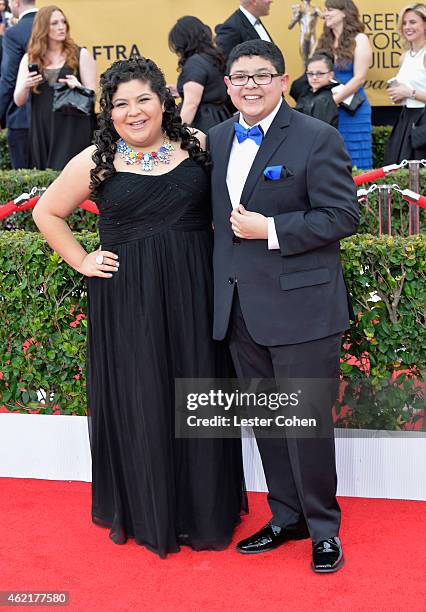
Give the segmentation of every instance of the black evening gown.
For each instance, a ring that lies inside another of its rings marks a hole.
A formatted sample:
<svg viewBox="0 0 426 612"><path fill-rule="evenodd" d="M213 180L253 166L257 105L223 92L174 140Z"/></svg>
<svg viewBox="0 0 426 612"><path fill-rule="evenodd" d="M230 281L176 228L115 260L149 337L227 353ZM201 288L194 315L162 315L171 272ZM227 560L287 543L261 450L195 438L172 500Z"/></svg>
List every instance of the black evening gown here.
<svg viewBox="0 0 426 612"><path fill-rule="evenodd" d="M202 167L189 158L161 177L120 171L104 182L96 198L100 210L99 229L102 248L119 254L120 269L111 279L88 278L89 309L88 348L88 398L92 456L92 518L96 524L110 528L110 536L115 543L124 543L129 536L163 557L170 552L177 552L181 543L197 549L222 549L229 544L233 531L246 504L240 440L224 439L175 439L174 434L174 377L195 377L229 376L229 358L225 345L212 341L212 237L209 178Z"/></svg>
<svg viewBox="0 0 426 612"><path fill-rule="evenodd" d="M197 53L188 58L185 63L179 76L177 83L177 90L183 101L183 86L188 82L196 82L204 87L202 98L191 126L205 133L212 127L230 118L231 114L229 110L229 100L223 78L224 74L219 69L211 57L205 53Z"/></svg>
<svg viewBox="0 0 426 612"><path fill-rule="evenodd" d="M92 144L93 133L95 126L95 117L70 115L52 111L54 90L53 85L58 79L63 78L68 74L73 73L66 63L61 69L44 69L43 74L45 79L38 87L39 93L31 93L31 119L29 136L30 142L30 166L39 169L50 168L56 170L62 170L70 159ZM80 81L80 76L77 72L77 77Z"/></svg>
<svg viewBox="0 0 426 612"><path fill-rule="evenodd" d="M394 127L390 136L385 150L383 164L388 165L400 162L404 160L420 160L426 158L426 148L418 149L414 149L411 142L411 134L412 126L421 116L424 111L424 108L409 108L403 106L399 115L397 122Z"/></svg>

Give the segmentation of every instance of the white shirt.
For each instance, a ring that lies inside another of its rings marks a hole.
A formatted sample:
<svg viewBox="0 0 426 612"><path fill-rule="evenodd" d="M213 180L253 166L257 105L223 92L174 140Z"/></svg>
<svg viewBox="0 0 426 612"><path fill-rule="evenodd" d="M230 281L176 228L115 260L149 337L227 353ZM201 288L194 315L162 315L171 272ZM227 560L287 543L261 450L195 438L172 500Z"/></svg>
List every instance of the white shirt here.
<svg viewBox="0 0 426 612"><path fill-rule="evenodd" d="M240 204L246 205L240 201L243 189L247 179L250 170L258 151L259 147L252 139L248 138L241 143L239 143L236 136L234 136L228 163L226 181L231 202L233 209L237 208ZM274 219L268 216L268 249L272 250L280 248L276 232ZM273 120L281 107L282 101L281 98L279 102L271 113L257 124L261 127L265 136ZM240 112L239 123L246 128L255 127L247 125Z"/></svg>
<svg viewBox="0 0 426 612"><path fill-rule="evenodd" d="M395 78L400 83L405 85L411 89L425 91L426 89L426 70L424 66L424 59L426 50L424 48L413 55L411 55L409 50L407 50L398 73ZM425 104L416 99L407 98L401 102L408 108L424 108Z"/></svg>
<svg viewBox="0 0 426 612"><path fill-rule="evenodd" d="M239 7L241 11L247 18L253 26L259 35L261 39L267 41L272 42L267 32L263 26L258 19L254 16L242 6Z"/></svg>
<svg viewBox="0 0 426 612"><path fill-rule="evenodd" d="M18 20L19 21L26 15L30 13L36 12L39 10L36 8L31 8L33 9L29 9L22 12L19 17Z"/></svg>

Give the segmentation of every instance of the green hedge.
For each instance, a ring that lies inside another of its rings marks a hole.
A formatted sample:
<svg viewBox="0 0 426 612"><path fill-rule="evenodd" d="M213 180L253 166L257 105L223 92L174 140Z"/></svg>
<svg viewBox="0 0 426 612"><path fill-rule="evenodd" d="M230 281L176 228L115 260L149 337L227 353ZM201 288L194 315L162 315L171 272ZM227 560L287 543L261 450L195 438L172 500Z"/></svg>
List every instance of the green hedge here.
<svg viewBox="0 0 426 612"><path fill-rule="evenodd" d="M28 170L0 170L0 204L4 204L12 200L23 193L29 193L33 187L43 188L49 186L58 176L59 172L52 170ZM0 230L12 230L21 229L29 231L38 231L32 219L32 213L29 209L17 212L0 222ZM75 232L85 231L95 232L97 225L97 217L98 216L78 208L68 219L71 229Z"/></svg>
<svg viewBox="0 0 426 612"><path fill-rule="evenodd" d="M0 170L6 170L11 169L11 162L8 148L7 143L7 130L1 130L0 133Z"/></svg>
<svg viewBox="0 0 426 612"><path fill-rule="evenodd" d="M85 313L86 305L84 281L80 275L63 263L59 256L51 250L39 234L18 230L13 232L0 232L0 300L2 316L0 323L0 369L3 373L0 382L0 402L13 410L25 411L38 405L37 391L41 389L45 392L46 405L42 412L52 414L59 405L62 414L85 414L85 352L86 318L79 316ZM86 249L93 249L97 240L95 236L87 234L79 236Z"/></svg>
<svg viewBox="0 0 426 612"><path fill-rule="evenodd" d="M426 370L426 335L424 306L426 298L426 236L419 236L403 239L398 237L386 238L359 235L342 241L342 253L345 272L357 315L355 323L345 340L343 371L351 385L347 387L338 410L339 423L343 426L350 425L388 429L398 429L415 420L420 400L416 382ZM85 373L86 295L85 284L80 275L64 264L57 254L53 253L38 234L30 232L0 232L0 298L2 314L0 326L0 404L11 410L25 411L38 408L37 390L44 389L45 404L41 412L50 414L58 410L63 414L85 414ZM97 236L81 233L78 237L86 249L92 250L98 246ZM399 375L398 384L392 384L392 377L402 370L409 372ZM381 296L381 301L371 301L373 294ZM377 410L371 409L378 402Z"/></svg>
<svg viewBox="0 0 426 612"><path fill-rule="evenodd" d="M376 190L369 195L367 202L360 203L360 220L359 233L367 233L375 235L379 234L378 207L378 191ZM408 235L409 221L409 206L400 196L397 192L393 192L391 219L392 229L392 234L405 236ZM409 175L408 170L404 169L393 173L374 182L381 185L387 184L390 185L397 184L401 189L405 189L409 187ZM426 168L420 168L419 190L422 195L426 194ZM425 209L420 208L420 227L421 231L426 231L426 213ZM354 171L354 176L362 174L362 171ZM366 184L359 187L369 188L369 184Z"/></svg>
<svg viewBox="0 0 426 612"><path fill-rule="evenodd" d="M373 126L372 131L372 139L373 161L373 168L379 168L383 166L384 152L387 143L392 130L392 126Z"/></svg>
<svg viewBox="0 0 426 612"><path fill-rule="evenodd" d="M426 234L406 238L400 237L377 237L369 235L358 235L342 241L342 257L345 276L354 305L356 317L345 339L345 348L342 352L342 372L349 384L341 404L341 409L348 403L352 410L352 414L341 410L340 419L342 425L362 426L377 429L398 429L409 423L413 424L424 409L424 383L426 376Z"/></svg>
<svg viewBox="0 0 426 612"><path fill-rule="evenodd" d="M40 171L23 169L24 170L0 170L0 203L5 204L23 193L29 193L33 187L43 188L47 187L54 181L58 174L58 172L51 170ZM35 231L36 227L32 219L31 211L19 211L0 222L0 229L10 230L23 229L30 231Z"/></svg>
<svg viewBox="0 0 426 612"><path fill-rule="evenodd" d="M58 173L51 170L42 171L32 170L21 170L19 171L0 171L0 203L6 203L22 193L30 191L32 187L47 187L56 177ZM360 205L361 221L359 233L378 234L378 198L377 191L370 195L368 201ZM392 209L392 233L398 235L408 235L408 204L395 192ZM96 233L97 221L97 216L78 208L69 218L69 224L74 232L87 231ZM23 211L16 213L7 219L0 222L0 229L22 229L35 232L36 228L32 218L31 211ZM396 183L403 189L408 188L408 170L400 170L379 181L380 184L392 184ZM420 173L420 192L426 195L426 169L421 168ZM420 214L421 229L425 232L426 228L425 210L421 209ZM358 170L354 174L362 174Z"/></svg>

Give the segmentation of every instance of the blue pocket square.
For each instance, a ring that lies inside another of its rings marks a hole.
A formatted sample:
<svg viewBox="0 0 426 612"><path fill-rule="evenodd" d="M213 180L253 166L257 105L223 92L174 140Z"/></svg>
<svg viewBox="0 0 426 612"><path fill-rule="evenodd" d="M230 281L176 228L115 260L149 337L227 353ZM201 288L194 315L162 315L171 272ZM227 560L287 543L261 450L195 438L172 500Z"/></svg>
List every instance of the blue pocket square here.
<svg viewBox="0 0 426 612"><path fill-rule="evenodd" d="M282 164L277 166L270 166L266 167L263 173L266 180L279 180L281 177L281 175L283 168Z"/></svg>

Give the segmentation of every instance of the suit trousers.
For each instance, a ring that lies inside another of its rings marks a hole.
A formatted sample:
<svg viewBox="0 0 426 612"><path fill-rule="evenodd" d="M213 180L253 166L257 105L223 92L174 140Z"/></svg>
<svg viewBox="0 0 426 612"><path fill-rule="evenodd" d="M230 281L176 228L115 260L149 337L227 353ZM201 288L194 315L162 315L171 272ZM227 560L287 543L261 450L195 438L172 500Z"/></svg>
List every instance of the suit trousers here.
<svg viewBox="0 0 426 612"><path fill-rule="evenodd" d="M291 528L305 519L312 539L317 541L338 535L341 517L340 508L336 499L337 478L335 460L335 450L331 411L332 405L322 405L315 407L322 419L329 420L329 435L325 437L308 437L292 436L277 438L256 438L261 457L269 492L268 501L272 513L271 524L281 527ZM338 379L342 333L305 343L279 346L263 346L254 341L247 329L242 312L237 290L235 290L228 335L231 353L238 378L273 378L277 379L304 378L323 378Z"/></svg>
<svg viewBox="0 0 426 612"><path fill-rule="evenodd" d="M13 169L29 168L29 130L26 128L15 128L8 128L7 137L9 151L11 159L11 162Z"/></svg>

